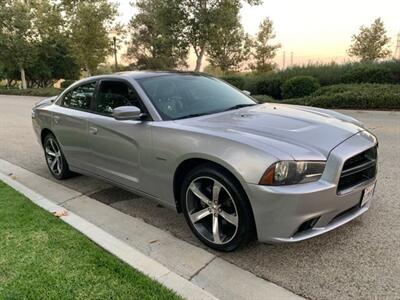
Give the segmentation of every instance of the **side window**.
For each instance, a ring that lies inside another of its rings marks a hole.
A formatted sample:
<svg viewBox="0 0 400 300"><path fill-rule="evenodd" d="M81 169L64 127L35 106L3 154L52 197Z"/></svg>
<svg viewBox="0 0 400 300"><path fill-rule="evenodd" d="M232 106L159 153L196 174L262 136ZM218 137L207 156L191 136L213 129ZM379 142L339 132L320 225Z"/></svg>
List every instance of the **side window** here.
<svg viewBox="0 0 400 300"><path fill-rule="evenodd" d="M136 106L143 110L143 108L140 102L139 97L134 89L133 89L125 83L118 81L102 81L100 87L97 99L96 100L96 108L97 112L108 115L110 115L115 108L122 106Z"/></svg>
<svg viewBox="0 0 400 300"><path fill-rule="evenodd" d="M66 94L65 95L62 102L62 106L70 108L86 110L90 110L90 104L95 92L96 86L96 82L92 82L87 84L79 86Z"/></svg>

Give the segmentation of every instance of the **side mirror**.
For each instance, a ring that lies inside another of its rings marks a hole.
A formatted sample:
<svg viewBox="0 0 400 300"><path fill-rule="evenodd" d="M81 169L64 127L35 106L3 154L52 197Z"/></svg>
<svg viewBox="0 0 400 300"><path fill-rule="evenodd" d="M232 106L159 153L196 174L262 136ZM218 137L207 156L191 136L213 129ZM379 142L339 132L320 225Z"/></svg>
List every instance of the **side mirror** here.
<svg viewBox="0 0 400 300"><path fill-rule="evenodd" d="M122 107L118 107L113 110L112 115L116 120L137 120L141 118L142 116L141 110L138 107L134 106L120 106Z"/></svg>
<svg viewBox="0 0 400 300"><path fill-rule="evenodd" d="M251 96L251 92L250 92L246 90L241 91L248 96Z"/></svg>

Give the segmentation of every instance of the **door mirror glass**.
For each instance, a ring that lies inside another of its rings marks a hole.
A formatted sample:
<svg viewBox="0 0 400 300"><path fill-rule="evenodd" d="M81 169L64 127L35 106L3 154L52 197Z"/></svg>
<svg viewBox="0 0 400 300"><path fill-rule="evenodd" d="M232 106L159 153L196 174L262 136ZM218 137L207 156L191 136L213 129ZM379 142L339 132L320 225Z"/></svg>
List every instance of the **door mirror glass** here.
<svg viewBox="0 0 400 300"><path fill-rule="evenodd" d="M137 120L141 118L142 116L141 110L138 107L134 106L121 106L114 109L113 108L112 116L117 120Z"/></svg>

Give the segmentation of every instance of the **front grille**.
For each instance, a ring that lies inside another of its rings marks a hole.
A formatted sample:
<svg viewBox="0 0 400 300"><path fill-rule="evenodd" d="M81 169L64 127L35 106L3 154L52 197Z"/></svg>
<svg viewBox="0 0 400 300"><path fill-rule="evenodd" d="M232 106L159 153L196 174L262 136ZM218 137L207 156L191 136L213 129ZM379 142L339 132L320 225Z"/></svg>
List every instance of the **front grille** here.
<svg viewBox="0 0 400 300"><path fill-rule="evenodd" d="M365 151L350 158L344 163L340 178L338 185L338 192L340 192L362 183L363 182L372 179L376 176L377 170L377 146L376 146Z"/></svg>

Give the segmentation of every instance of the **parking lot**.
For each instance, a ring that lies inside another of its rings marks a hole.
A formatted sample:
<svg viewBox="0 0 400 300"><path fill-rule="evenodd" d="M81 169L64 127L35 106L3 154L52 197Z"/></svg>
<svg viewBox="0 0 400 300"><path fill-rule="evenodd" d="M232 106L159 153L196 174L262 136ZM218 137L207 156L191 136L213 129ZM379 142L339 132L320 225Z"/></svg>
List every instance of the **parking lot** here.
<svg viewBox="0 0 400 300"><path fill-rule="evenodd" d="M368 213L348 224L328 234L303 242L293 244L273 245L254 243L233 253L217 254L222 258L265 279L275 283L307 298L314 299L348 299L352 298L375 299L398 299L400 294L400 203L398 194L400 189L400 112L366 111L344 111L360 120L379 138L379 174L377 188L371 209ZM31 106L41 98L10 96L0 96L0 157L44 177L52 179L47 169L42 152L31 127ZM127 214L144 219L147 222L200 247L204 247L193 236L187 227L183 216L167 209L150 200L142 198L98 180L84 176L80 176L61 182L66 186L82 192Z"/></svg>

